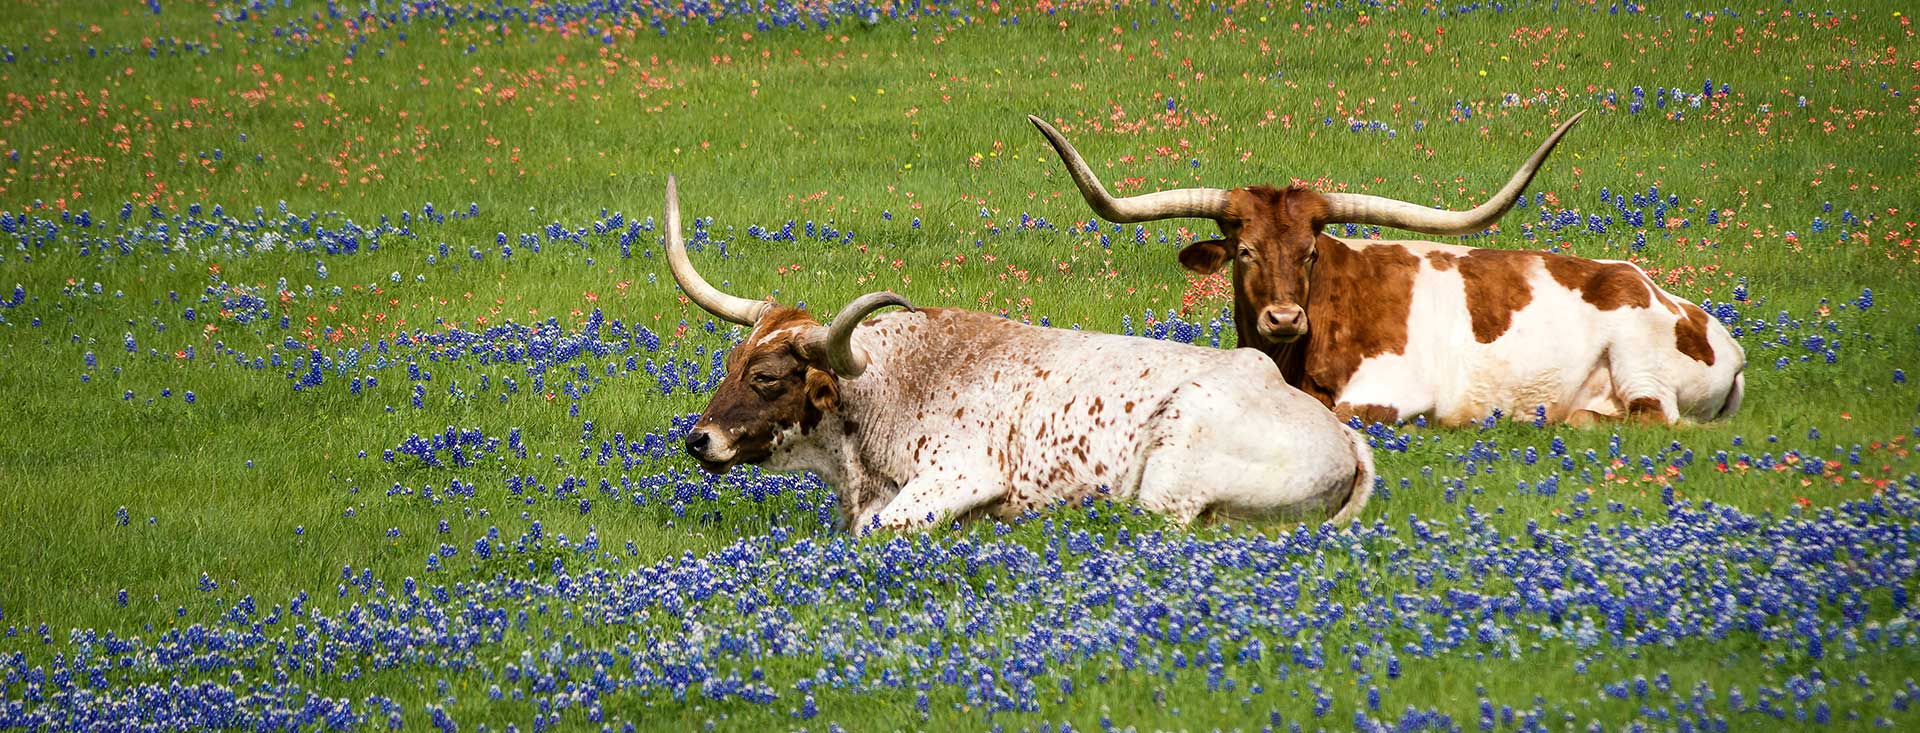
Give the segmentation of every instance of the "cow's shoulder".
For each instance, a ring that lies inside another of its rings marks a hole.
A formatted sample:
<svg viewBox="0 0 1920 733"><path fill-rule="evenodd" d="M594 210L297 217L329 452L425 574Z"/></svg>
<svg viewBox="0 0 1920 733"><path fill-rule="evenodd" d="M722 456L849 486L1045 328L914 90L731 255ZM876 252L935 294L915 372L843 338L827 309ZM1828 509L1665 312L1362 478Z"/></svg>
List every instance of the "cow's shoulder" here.
<svg viewBox="0 0 1920 733"><path fill-rule="evenodd" d="M1533 275L1541 268L1538 253L1521 251L1481 248L1470 248L1455 260L1464 287L1466 308L1475 340L1480 343L1491 343L1506 333L1513 323L1515 315L1535 301Z"/></svg>

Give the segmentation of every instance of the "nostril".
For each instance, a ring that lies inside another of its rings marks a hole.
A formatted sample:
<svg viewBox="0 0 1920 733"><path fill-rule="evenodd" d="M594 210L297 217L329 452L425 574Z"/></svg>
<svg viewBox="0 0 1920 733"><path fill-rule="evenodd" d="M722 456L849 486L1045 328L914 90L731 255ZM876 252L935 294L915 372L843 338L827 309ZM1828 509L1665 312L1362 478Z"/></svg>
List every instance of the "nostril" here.
<svg viewBox="0 0 1920 733"><path fill-rule="evenodd" d="M1306 321L1304 311L1296 307L1272 307L1261 310L1259 324L1262 331L1271 334L1288 334L1304 330Z"/></svg>
<svg viewBox="0 0 1920 733"><path fill-rule="evenodd" d="M707 433L696 431L688 434L685 440L687 450L691 453L697 455L703 453L710 443L710 437Z"/></svg>

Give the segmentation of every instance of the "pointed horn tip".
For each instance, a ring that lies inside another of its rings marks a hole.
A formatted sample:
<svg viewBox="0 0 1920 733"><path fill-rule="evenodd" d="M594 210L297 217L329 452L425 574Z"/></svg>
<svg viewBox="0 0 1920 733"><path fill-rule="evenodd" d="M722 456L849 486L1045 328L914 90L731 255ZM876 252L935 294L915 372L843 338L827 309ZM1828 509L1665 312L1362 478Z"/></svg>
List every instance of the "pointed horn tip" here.
<svg viewBox="0 0 1920 733"><path fill-rule="evenodd" d="M1060 150L1060 145L1066 145L1071 150L1071 144L1066 141L1065 136L1061 133L1047 121L1035 115L1029 114L1027 118L1051 145L1055 147L1057 153L1066 154Z"/></svg>
<svg viewBox="0 0 1920 733"><path fill-rule="evenodd" d="M1575 125L1587 112L1587 110L1580 110L1568 118L1558 125L1556 132L1563 133Z"/></svg>

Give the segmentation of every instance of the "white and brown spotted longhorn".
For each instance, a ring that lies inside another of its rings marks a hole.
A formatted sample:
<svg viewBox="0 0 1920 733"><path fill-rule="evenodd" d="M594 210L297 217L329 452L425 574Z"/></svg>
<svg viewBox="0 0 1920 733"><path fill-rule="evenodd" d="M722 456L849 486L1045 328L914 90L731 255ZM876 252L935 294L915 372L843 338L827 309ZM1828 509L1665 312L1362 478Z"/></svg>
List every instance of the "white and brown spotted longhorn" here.
<svg viewBox="0 0 1920 733"><path fill-rule="evenodd" d="M672 273L693 304L752 330L727 358L727 375L686 440L687 451L712 473L746 462L778 470L813 470L838 491L844 521L856 529L910 529L977 514L1007 517L1103 493L1189 522L1206 514L1252 519L1345 520L1361 512L1374 482L1371 452L1363 439L1312 398L1288 386L1268 357L1249 349L1229 351L1152 340L1032 326L977 311L913 307L899 295L883 292L858 297L824 326L805 311L721 293L695 272L683 245L674 179L668 177L665 214L666 248ZM908 310L868 316L889 305Z"/></svg>

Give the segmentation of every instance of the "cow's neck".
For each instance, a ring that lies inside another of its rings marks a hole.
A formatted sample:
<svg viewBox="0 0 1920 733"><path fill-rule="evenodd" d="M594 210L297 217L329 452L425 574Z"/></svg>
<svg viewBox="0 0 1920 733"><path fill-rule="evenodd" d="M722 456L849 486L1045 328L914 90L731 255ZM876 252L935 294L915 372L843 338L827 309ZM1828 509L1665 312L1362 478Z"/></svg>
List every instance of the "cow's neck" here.
<svg viewBox="0 0 1920 733"><path fill-rule="evenodd" d="M779 471L812 471L831 485L839 485L849 475L846 469L847 451L839 437L844 430L844 423L837 411L823 414L806 434L797 436L783 445L763 466L769 469Z"/></svg>
<svg viewBox="0 0 1920 733"><path fill-rule="evenodd" d="M843 511L850 517L872 503L889 501L898 491L899 486L912 478L913 465L900 454L910 435L912 413L903 406L902 395L910 393L901 375L890 371L887 356L867 350L874 362L860 378L841 381L838 408L824 415L810 434L767 464L770 469L812 471L836 491ZM866 342L866 334L855 332L856 342Z"/></svg>
<svg viewBox="0 0 1920 733"><path fill-rule="evenodd" d="M811 471L835 492L843 522L850 523L873 503L890 499L897 490L898 483L885 480L863 449L858 432L865 429L864 416L856 403L850 404L845 390L840 409L822 416L809 435L779 452L765 464L766 468L782 471ZM852 434L847 430L850 425L856 426Z"/></svg>
<svg viewBox="0 0 1920 733"><path fill-rule="evenodd" d="M1306 374L1307 357L1312 339L1311 335L1290 343L1274 344L1262 350L1271 357L1279 368L1285 381L1299 389L1312 393Z"/></svg>

